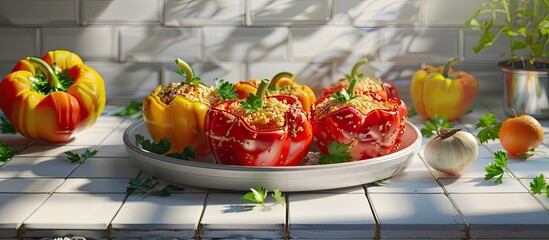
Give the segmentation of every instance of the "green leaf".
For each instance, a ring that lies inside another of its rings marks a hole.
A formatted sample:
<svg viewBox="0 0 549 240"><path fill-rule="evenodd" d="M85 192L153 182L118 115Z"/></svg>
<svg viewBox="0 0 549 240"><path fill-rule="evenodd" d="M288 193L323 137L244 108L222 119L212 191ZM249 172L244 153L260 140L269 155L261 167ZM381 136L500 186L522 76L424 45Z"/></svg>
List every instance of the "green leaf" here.
<svg viewBox="0 0 549 240"><path fill-rule="evenodd" d="M285 203L285 199L280 190L281 189L276 188L272 194L271 192L271 195L275 200L277 203L283 204Z"/></svg>
<svg viewBox="0 0 549 240"><path fill-rule="evenodd" d="M445 116L440 117L436 114L435 113L433 121L426 121L424 127L420 130L423 136L428 138L436 134L436 130L439 128L453 128L453 124L449 122Z"/></svg>
<svg viewBox="0 0 549 240"><path fill-rule="evenodd" d="M507 165L507 161L508 157L506 152L501 151L497 151L494 155L494 163L490 163L487 167L485 167L486 174L484 180L488 180L492 179L497 176L498 178L494 181L497 183L502 183L503 174L507 171L504 169Z"/></svg>
<svg viewBox="0 0 549 240"><path fill-rule="evenodd" d="M193 159L197 159L197 154L195 149L190 146L186 146L182 152L180 153L174 153L166 154L166 156L175 158L191 160Z"/></svg>
<svg viewBox="0 0 549 240"><path fill-rule="evenodd" d="M528 46L522 41L516 40L512 43L511 50L511 51L515 51L517 50L524 49Z"/></svg>
<svg viewBox="0 0 549 240"><path fill-rule="evenodd" d="M174 158L189 160L197 158L196 150L190 146L185 147L182 152L178 153L167 153L171 150L171 145L170 141L166 138L162 138L157 144L149 140L146 140L143 135L137 134L135 136L136 145L141 147L143 149L151 152L156 154L163 155Z"/></svg>
<svg viewBox="0 0 549 240"><path fill-rule="evenodd" d="M217 91L219 95L224 99L222 100L237 99L238 97L236 93L234 88L233 90L233 84L229 82L222 79L215 81L217 86Z"/></svg>
<svg viewBox="0 0 549 240"><path fill-rule="evenodd" d="M142 103L133 100L129 102L123 109L112 114L114 116L129 116L133 115L142 111Z"/></svg>
<svg viewBox="0 0 549 240"><path fill-rule="evenodd" d="M83 154L79 154L69 151L63 152L67 155L67 159L71 161L72 163L76 163L78 162L80 163L85 161L94 156L98 153L98 150L96 149L92 151L91 151L88 149L86 149Z"/></svg>
<svg viewBox="0 0 549 240"><path fill-rule="evenodd" d="M195 75L194 70L195 69L191 69L192 71L193 76L190 81L191 82L184 82L187 83L194 84L198 84L205 85L205 84L201 79L201 78ZM184 70L180 68L181 69L176 69L175 72L176 73L181 76L186 78L186 74Z"/></svg>
<svg viewBox="0 0 549 240"><path fill-rule="evenodd" d="M240 103L240 107L241 106L248 112L252 112L260 109L263 108L263 100L261 96L258 96L254 94L250 93L248 97Z"/></svg>
<svg viewBox="0 0 549 240"><path fill-rule="evenodd" d="M131 178L126 189L126 193L130 195L133 194L140 194L143 199L149 196L170 196L172 191L183 190L181 187L174 185L169 184L160 189L157 187L160 182L158 177L153 176L149 178Z"/></svg>
<svg viewBox="0 0 549 240"><path fill-rule="evenodd" d="M13 150L9 148L8 147L1 139L0 141L0 163L3 163L8 161L14 156L19 152L17 150Z"/></svg>
<svg viewBox="0 0 549 240"><path fill-rule="evenodd" d="M499 130L501 127L501 123L497 121L494 114L490 113L490 114L480 117L479 120L476 125L475 129L480 129L480 130L477 135L478 138L481 143L487 143L489 139L490 140L495 140L499 138Z"/></svg>
<svg viewBox="0 0 549 240"><path fill-rule="evenodd" d="M267 192L265 188L261 186L255 189L253 188L250 188L251 191L244 194L244 195L242 198L242 199L251 201L261 205L263 205L264 202L267 196Z"/></svg>
<svg viewBox="0 0 549 240"><path fill-rule="evenodd" d="M543 174L541 174L537 176L530 182L530 188L533 194L541 194L543 190L545 190L548 186Z"/></svg>
<svg viewBox="0 0 549 240"><path fill-rule="evenodd" d="M332 99L336 99L342 101L348 101L354 98L350 93L348 89L343 89L338 92L334 93L330 95Z"/></svg>
<svg viewBox="0 0 549 240"><path fill-rule="evenodd" d="M1 121L0 125L0 129L1 133L6 133L13 134L17 133L16 129L15 128L4 115L0 115L0 121Z"/></svg>
<svg viewBox="0 0 549 240"><path fill-rule="evenodd" d="M353 157L348 151L350 144L344 144L340 143L336 140L332 141L327 147L328 149L329 155L320 154L319 163L320 164L330 164L346 162L347 160L351 160Z"/></svg>
<svg viewBox="0 0 549 240"><path fill-rule="evenodd" d="M478 45L473 48L474 52L477 53L484 48L492 45L495 39L494 38L494 33L492 32L484 32L486 33L482 34L479 40Z"/></svg>

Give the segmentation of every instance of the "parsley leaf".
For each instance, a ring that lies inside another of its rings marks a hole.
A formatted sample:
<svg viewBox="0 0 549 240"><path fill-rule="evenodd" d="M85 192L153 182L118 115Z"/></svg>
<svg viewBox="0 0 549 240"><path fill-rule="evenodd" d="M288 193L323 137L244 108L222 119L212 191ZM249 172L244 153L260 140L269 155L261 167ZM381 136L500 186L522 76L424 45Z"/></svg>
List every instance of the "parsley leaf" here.
<svg viewBox="0 0 549 240"><path fill-rule="evenodd" d="M168 153L171 147L171 144L167 138L162 138L157 144L149 140L145 140L144 136L136 133L135 137L136 145L141 145L141 148L156 154L163 155L174 158L185 159L196 159L197 155L195 149L190 146L185 147L182 152L178 153Z"/></svg>
<svg viewBox="0 0 549 240"><path fill-rule="evenodd" d="M530 183L530 187L533 194L540 194L545 190L549 189L549 185L548 187L543 173L534 178ZM549 198L549 195L548 196Z"/></svg>
<svg viewBox="0 0 549 240"><path fill-rule="evenodd" d="M193 84L198 84L205 85L205 84L201 79L200 77L196 76L195 75L194 69L191 69L192 73L192 77L190 81L191 82L186 82L184 83ZM184 70L182 69L178 69L174 71L176 72L175 73L186 78L186 74Z"/></svg>
<svg viewBox="0 0 549 240"><path fill-rule="evenodd" d="M6 144L5 145L1 139L0 141L0 163L3 163L8 161L14 156L19 152L16 150L9 149Z"/></svg>
<svg viewBox="0 0 549 240"><path fill-rule="evenodd" d="M330 95L332 99L334 99L345 102L350 100L354 98L355 97L354 95L350 93L348 89L343 89L338 92L334 93Z"/></svg>
<svg viewBox="0 0 549 240"><path fill-rule="evenodd" d="M342 144L338 142L336 140L332 142L327 146L329 154L329 155L320 154L319 163L320 164L327 164L342 163L352 159L353 157L348 151L350 144Z"/></svg>
<svg viewBox="0 0 549 240"><path fill-rule="evenodd" d="M263 106L263 101L262 97L259 97L252 93L250 93L248 97L239 104L249 113L255 111L262 108Z"/></svg>
<svg viewBox="0 0 549 240"><path fill-rule="evenodd" d="M479 139L481 143L485 143L489 140L494 140L499 138L499 132L501 125L496 119L494 114L490 113L490 114L480 117L478 122L476 125L475 129L482 129L478 132L477 136Z"/></svg>
<svg viewBox="0 0 549 240"><path fill-rule="evenodd" d="M171 191L182 190L184 189L180 187L175 185L169 184L160 189L157 188L157 186L160 182L158 177L154 177L148 178L133 178L129 180L129 184L126 189L126 193L131 195L132 194L140 194L143 198L143 199L147 197L152 195L159 196L171 196Z"/></svg>
<svg viewBox="0 0 549 240"><path fill-rule="evenodd" d="M0 121L1 121L0 125L0 129L1 133L7 133L14 134L16 133L16 129L14 127L4 115L0 115Z"/></svg>
<svg viewBox="0 0 549 240"><path fill-rule="evenodd" d="M434 120L432 121L427 121L422 129L420 129L421 132L423 136L428 138L432 136L437 133L437 129L440 128L453 128L453 124L449 122L445 116L439 117L436 113L434 116Z"/></svg>
<svg viewBox="0 0 549 240"><path fill-rule="evenodd" d="M76 153L69 151L63 152L67 155L67 159L71 161L72 163L83 162L92 157L96 155L98 151L97 149L91 151L88 149L86 149L83 154L80 155Z"/></svg>
<svg viewBox="0 0 549 240"><path fill-rule="evenodd" d="M253 188L250 188L251 191L246 193L242 196L242 199L251 201L261 205L263 205L265 200L267 196L267 190L263 187L261 186L255 189Z"/></svg>
<svg viewBox="0 0 549 240"><path fill-rule="evenodd" d="M112 114L114 116L129 116L133 115L142 111L142 103L133 100L129 102L123 109Z"/></svg>
<svg viewBox="0 0 549 240"><path fill-rule="evenodd" d="M281 203L281 204L285 203L285 198L283 196L281 191L279 190L281 189L276 188L272 194L271 192L271 195L275 200L277 203Z"/></svg>
<svg viewBox="0 0 549 240"><path fill-rule="evenodd" d="M485 180L489 180L495 178L493 177L497 177L497 178L494 183L502 183L503 174L506 172L507 161L508 157L506 152L501 151L497 151L494 155L495 155L494 158L495 162L494 163L490 163L487 167L485 167L486 174L485 175Z"/></svg>
<svg viewBox="0 0 549 240"><path fill-rule="evenodd" d="M220 80L216 80L217 90L218 94L224 99L222 100L237 99L238 97L236 93L234 88L233 90L233 84L223 79L218 79Z"/></svg>

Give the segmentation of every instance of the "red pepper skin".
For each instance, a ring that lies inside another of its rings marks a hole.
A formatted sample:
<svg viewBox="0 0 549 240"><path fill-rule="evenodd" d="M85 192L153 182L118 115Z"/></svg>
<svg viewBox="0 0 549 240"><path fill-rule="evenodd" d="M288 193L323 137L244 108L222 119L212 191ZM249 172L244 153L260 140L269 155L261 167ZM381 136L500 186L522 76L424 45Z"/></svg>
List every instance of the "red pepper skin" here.
<svg viewBox="0 0 549 240"><path fill-rule="evenodd" d="M205 119L206 135L211 151L218 163L232 165L255 166L299 166L308 153L312 143L312 126L307 114L303 109L300 102L295 97L289 96L268 96L265 98L276 98L279 100L286 100L288 104L292 105L285 116L286 123L282 128L274 130L255 130L251 128L243 121L241 117L224 110L223 106L228 106L232 103L239 100L229 100L214 105L209 109Z"/></svg>
<svg viewBox="0 0 549 240"><path fill-rule="evenodd" d="M380 101L391 102L393 107L390 109L375 109L365 114L353 107L345 107L328 114L325 119L319 120L314 120L316 104L317 105L330 96L326 96L318 100L313 107L312 116L314 143L318 150L323 154L328 155L329 153L327 147L331 142L336 141L342 144L350 144L348 151L353 157L353 161L367 159L386 155L399 149L401 140L406 126L407 108L404 102L397 98L384 99L379 95L373 92L366 92L374 98L374 101Z"/></svg>

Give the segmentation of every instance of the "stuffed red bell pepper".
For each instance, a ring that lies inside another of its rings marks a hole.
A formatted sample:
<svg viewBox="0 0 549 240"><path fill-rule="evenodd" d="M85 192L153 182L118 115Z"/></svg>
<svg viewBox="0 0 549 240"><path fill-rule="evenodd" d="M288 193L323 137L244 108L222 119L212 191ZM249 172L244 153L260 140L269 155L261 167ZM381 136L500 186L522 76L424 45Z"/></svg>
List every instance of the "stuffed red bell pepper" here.
<svg viewBox="0 0 549 240"><path fill-rule="evenodd" d="M314 104L311 112L314 140L314 144L322 154L329 155L328 145L335 141L339 144L345 144L349 145L348 151L353 157L351 161L362 160L385 155L395 151L399 148L402 136L406 128L407 108L403 101L397 98L384 99L375 92L370 92L356 93L354 88L358 80L352 80L349 89L344 89L337 93L330 96L326 96L320 99Z"/></svg>
<svg viewBox="0 0 549 240"><path fill-rule="evenodd" d="M294 96L287 95L281 96L265 96L269 82L263 79L258 89L257 95L251 94L244 100L229 100L214 105L209 109L205 120L206 134L211 151L218 163L234 165L257 166L299 166L307 154L312 144L312 127L308 115L303 109L299 100Z"/></svg>
<svg viewBox="0 0 549 240"><path fill-rule="evenodd" d="M106 96L104 82L101 76L92 68L84 64L82 60L77 54L63 50L55 50L47 53L42 58L28 57L19 61L10 73L0 82L0 107L7 118L21 135L33 139L40 139L53 142L67 142L79 133L93 125L105 106Z"/></svg>
<svg viewBox="0 0 549 240"><path fill-rule="evenodd" d="M394 85L390 83L382 81L378 79L373 79L368 77L364 77L362 73L358 73L358 68L362 65L367 63L367 59L362 59L354 65L352 69L351 74L346 74L344 78L339 79L339 80L331 84L324 86L321 91L321 96L328 96L338 92L349 87L351 79L357 79L358 81L355 87L355 91L361 93L359 92L372 91L378 93L383 99L394 98L392 97L398 98L398 92Z"/></svg>

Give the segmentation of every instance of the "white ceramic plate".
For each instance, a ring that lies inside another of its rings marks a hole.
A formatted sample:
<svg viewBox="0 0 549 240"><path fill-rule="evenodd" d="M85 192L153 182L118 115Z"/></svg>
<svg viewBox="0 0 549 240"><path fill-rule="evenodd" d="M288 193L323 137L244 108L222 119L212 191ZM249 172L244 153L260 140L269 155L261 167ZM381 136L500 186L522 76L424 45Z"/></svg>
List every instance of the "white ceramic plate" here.
<svg viewBox="0 0 549 240"><path fill-rule="evenodd" d="M142 135L147 139L151 139L150 135L142 120L138 120L127 128L123 136L123 140L132 163L147 173L175 183L217 189L248 191L252 187L262 186L271 190L277 188L284 192L321 190L348 187L369 183L388 178L400 172L406 168L410 160L420 149L422 138L418 128L411 123L408 123L403 139L400 150L385 156L359 161L325 165L312 165L281 167L256 167L214 164L213 156L210 155L203 157L202 161L194 161L182 160L163 156L144 150L136 145L135 138L136 133Z"/></svg>

